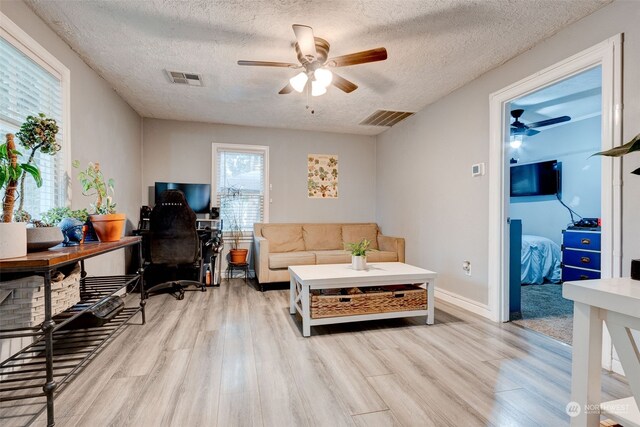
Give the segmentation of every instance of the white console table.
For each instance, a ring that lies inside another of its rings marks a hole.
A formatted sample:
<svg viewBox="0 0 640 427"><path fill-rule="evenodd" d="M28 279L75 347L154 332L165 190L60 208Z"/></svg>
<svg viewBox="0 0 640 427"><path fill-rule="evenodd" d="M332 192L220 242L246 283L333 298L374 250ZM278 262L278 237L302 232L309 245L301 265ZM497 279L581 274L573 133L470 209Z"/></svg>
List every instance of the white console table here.
<svg viewBox="0 0 640 427"><path fill-rule="evenodd" d="M574 301L573 349L572 370L572 402L576 403L571 421L573 427L584 426L595 427L599 426L601 414L627 427L640 427L640 358L640 352L630 330L640 330L640 282L626 278L614 278L563 283L563 296ZM602 325L603 320L606 325L630 386L633 396L609 402L601 402Z"/></svg>

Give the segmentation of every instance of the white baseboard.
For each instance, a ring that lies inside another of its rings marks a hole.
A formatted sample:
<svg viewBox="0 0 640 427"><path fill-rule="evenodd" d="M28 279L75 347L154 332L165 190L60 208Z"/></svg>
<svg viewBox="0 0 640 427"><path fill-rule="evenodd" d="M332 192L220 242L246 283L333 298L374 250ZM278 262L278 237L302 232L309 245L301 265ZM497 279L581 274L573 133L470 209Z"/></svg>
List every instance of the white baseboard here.
<svg viewBox="0 0 640 427"><path fill-rule="evenodd" d="M488 306L455 293L436 287L435 292L435 297L446 302L457 306L473 313L492 320L492 314Z"/></svg>

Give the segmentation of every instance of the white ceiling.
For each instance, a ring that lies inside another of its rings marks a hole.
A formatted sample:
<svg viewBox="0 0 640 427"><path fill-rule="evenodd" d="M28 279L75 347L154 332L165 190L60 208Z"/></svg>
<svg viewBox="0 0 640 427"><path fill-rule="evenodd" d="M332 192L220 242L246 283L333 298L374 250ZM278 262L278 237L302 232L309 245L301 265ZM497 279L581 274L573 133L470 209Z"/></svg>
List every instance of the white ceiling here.
<svg viewBox="0 0 640 427"><path fill-rule="evenodd" d="M571 117L572 121L546 127L545 129L570 123L574 123L582 119L593 117L601 113L602 98L601 94L602 84L602 76L601 67L598 66L527 95L516 100L510 105L511 109L521 108L525 110L521 119L525 124L533 122L566 115Z"/></svg>
<svg viewBox="0 0 640 427"><path fill-rule="evenodd" d="M358 125L360 121L377 109L417 111L520 53L569 24L607 4L611 0L330 0L326 1L282 0L212 1L90 1L26 0L31 8L49 25L140 114L145 117L271 127L330 131L374 135L387 129ZM296 93L278 96L279 91L296 72L287 68L239 67L235 62L240 59L297 62L293 48L294 36L291 25L295 23L313 26L316 37L326 38L331 45L330 57L383 46L388 50L388 61L341 68L338 73L360 86L350 95L332 87L326 95L312 99L313 116L305 109L306 95ZM204 88L170 84L164 73L165 69L197 73L203 76Z"/></svg>

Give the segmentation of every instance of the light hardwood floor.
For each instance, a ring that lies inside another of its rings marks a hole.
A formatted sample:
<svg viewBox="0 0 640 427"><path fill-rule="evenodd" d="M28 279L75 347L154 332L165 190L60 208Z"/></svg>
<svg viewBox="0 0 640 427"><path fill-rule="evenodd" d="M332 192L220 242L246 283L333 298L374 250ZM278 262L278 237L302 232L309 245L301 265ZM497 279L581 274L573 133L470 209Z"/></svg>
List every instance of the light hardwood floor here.
<svg viewBox="0 0 640 427"><path fill-rule="evenodd" d="M237 278L205 293L189 292L181 302L168 295L153 296L147 305L148 324L128 326L56 399L56 426L344 426L560 426L569 424L564 410L569 398L571 352L569 346L511 324L496 324L442 302L436 308L436 325L426 326L423 319L400 319L312 328L312 338L301 337L301 319L288 314L288 290L257 291ZM0 403L0 425L26 425L43 406L18 402L18 407L7 408L8 403ZM629 396L628 386L619 376L602 373L605 399ZM41 413L34 425L44 425L45 416Z"/></svg>

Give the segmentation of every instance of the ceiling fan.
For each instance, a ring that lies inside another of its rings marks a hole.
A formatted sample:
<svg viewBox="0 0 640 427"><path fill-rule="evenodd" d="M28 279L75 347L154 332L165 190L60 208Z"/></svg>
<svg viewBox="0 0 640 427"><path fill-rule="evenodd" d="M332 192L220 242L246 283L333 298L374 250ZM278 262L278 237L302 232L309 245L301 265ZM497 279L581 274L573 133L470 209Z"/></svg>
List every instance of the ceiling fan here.
<svg viewBox="0 0 640 427"><path fill-rule="evenodd" d="M327 86L332 85L348 94L357 89L357 85L333 72L328 68L335 68L355 65L385 60L387 59L387 50L383 47L331 58L327 58L331 46L325 39L314 37L313 30L310 26L294 24L293 29L297 41L294 46L299 64L282 62L239 60L237 65L246 66L257 66L284 67L294 69L304 69L299 73L290 79L288 84L280 90L278 94L288 94L294 90L301 93L310 86L312 96L318 96L326 93Z"/></svg>
<svg viewBox="0 0 640 427"><path fill-rule="evenodd" d="M511 111L511 115L515 120L511 124L511 135L515 136L519 135L532 136L541 132L533 128L538 128L548 126L559 123L570 121L572 117L566 116L562 116L527 124L520 122L519 119L525 111L522 109L516 109Z"/></svg>

